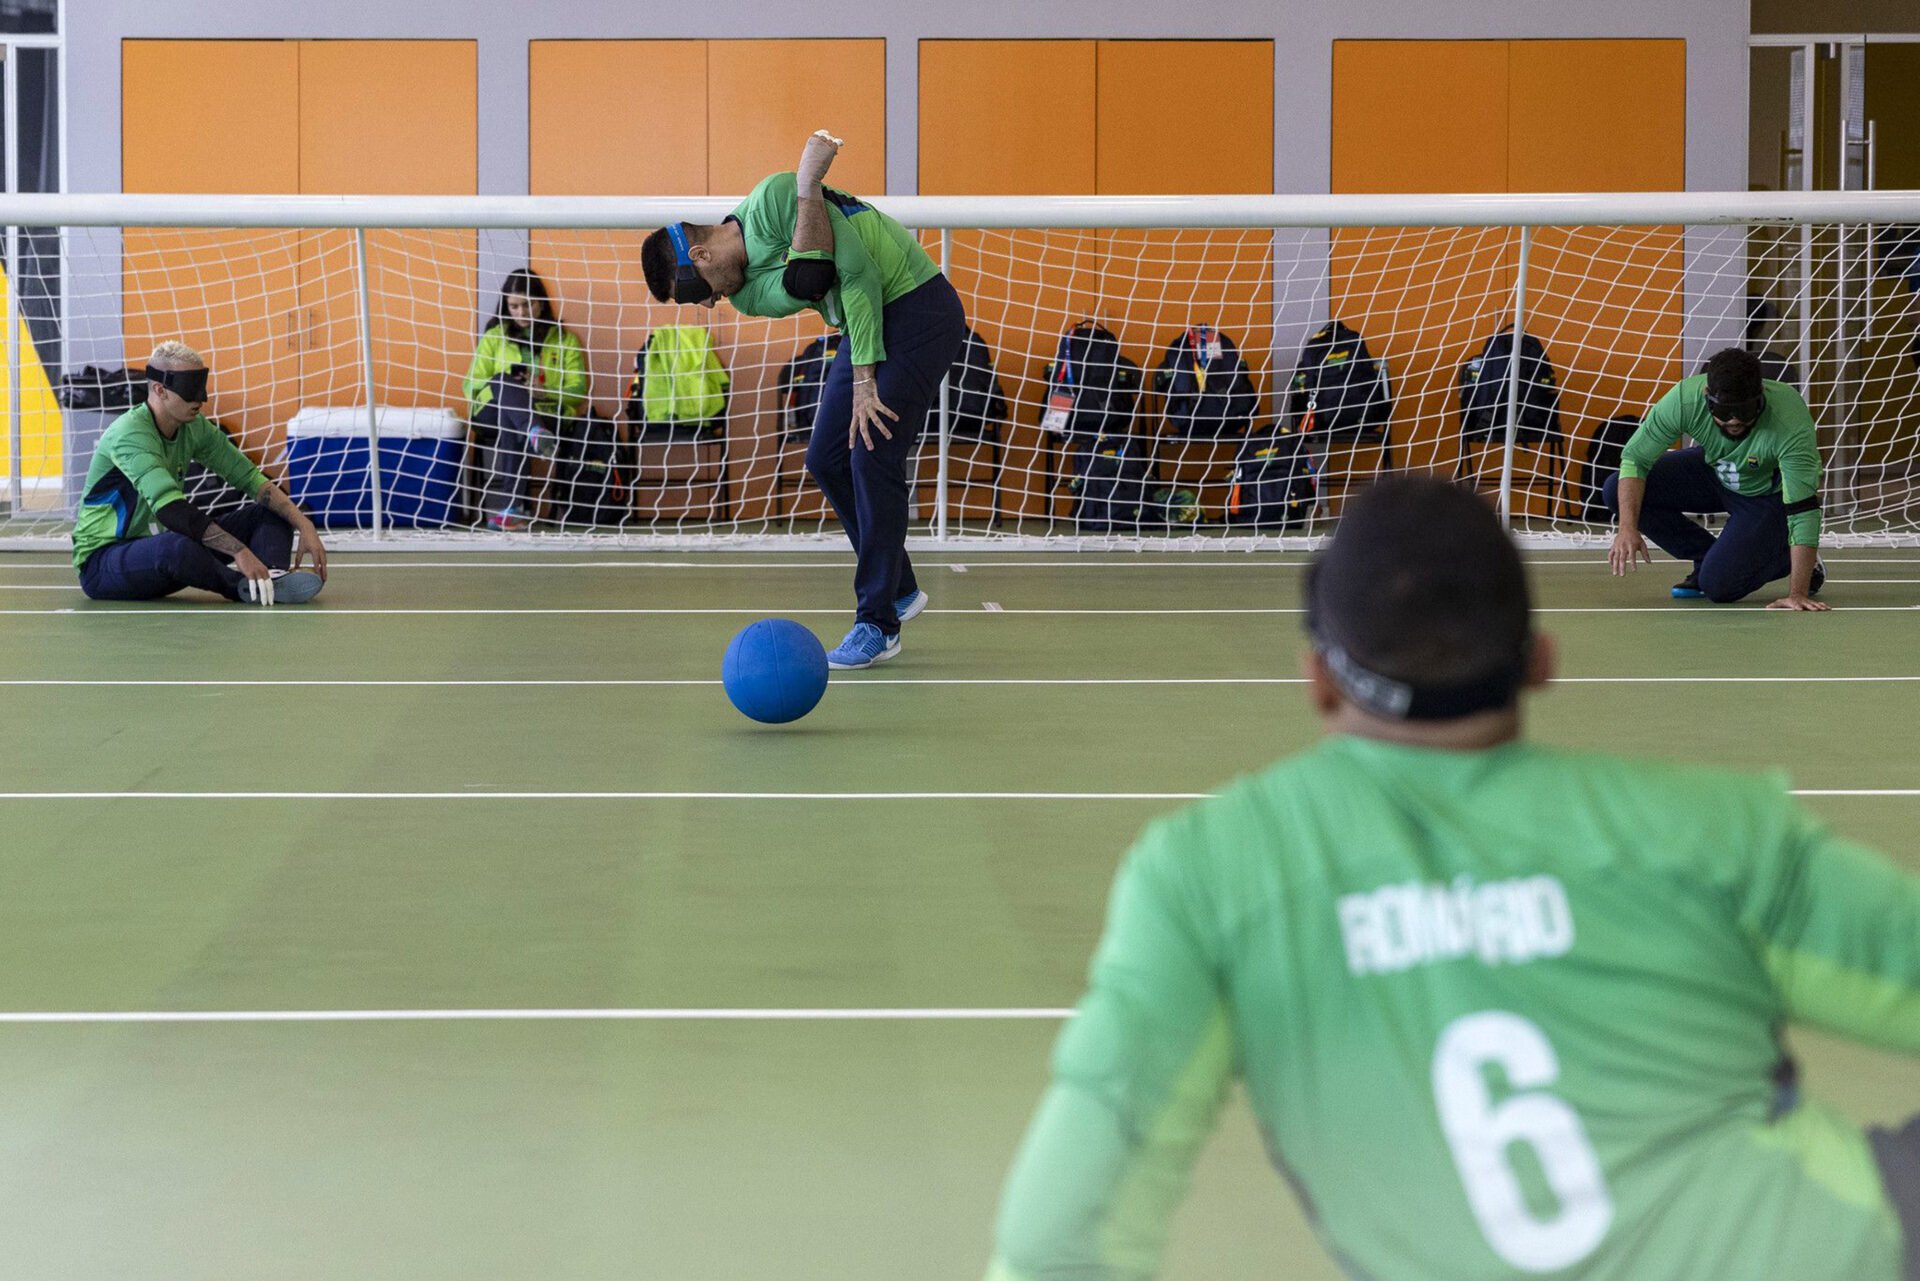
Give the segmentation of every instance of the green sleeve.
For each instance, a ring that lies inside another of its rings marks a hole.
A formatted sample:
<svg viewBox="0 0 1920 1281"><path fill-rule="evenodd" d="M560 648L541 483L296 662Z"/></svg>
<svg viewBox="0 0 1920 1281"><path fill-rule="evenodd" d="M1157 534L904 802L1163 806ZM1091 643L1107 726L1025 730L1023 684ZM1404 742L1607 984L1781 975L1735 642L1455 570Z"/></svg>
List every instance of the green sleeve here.
<svg viewBox="0 0 1920 1281"><path fill-rule="evenodd" d="M471 417L493 399L489 384L493 378L510 370L520 357L517 346L507 339L497 327L489 330L481 337L463 384L463 390L468 406L468 416Z"/></svg>
<svg viewBox="0 0 1920 1281"><path fill-rule="evenodd" d="M1052 1085L1041 1101L1003 1192L991 1276L1002 1281L1112 1281L1151 1277L1157 1272L1172 1214L1185 1193L1192 1165L1214 1122L1235 1066L1233 1040L1219 983L1187 900L1187 881L1161 826L1145 836L1117 880L1086 996L1055 1046Z"/></svg>
<svg viewBox="0 0 1920 1281"><path fill-rule="evenodd" d="M829 207L829 216L834 238L833 258L838 278L834 289L840 296L845 332L852 347L852 360L857 365L874 365L886 360L882 316L884 283L881 274L858 234L843 214Z"/></svg>
<svg viewBox="0 0 1920 1281"><path fill-rule="evenodd" d="M1762 961L1789 1018L1871 1044L1920 1053L1920 880L1871 850L1836 837L1797 804L1777 793L1772 801L1779 818L1763 836L1762 851L1743 908L1743 924L1757 941Z"/></svg>
<svg viewBox="0 0 1920 1281"><path fill-rule="evenodd" d="M1817 442L1817 433L1809 415L1802 424L1797 422L1778 456L1783 500L1789 505L1818 495L1822 476L1822 467ZM1817 547L1822 526L1822 512L1817 507L1788 516L1789 540L1792 545Z"/></svg>
<svg viewBox="0 0 1920 1281"><path fill-rule="evenodd" d="M129 431L113 433L108 448L113 465L128 478L151 511L157 511L185 497L179 477L175 476L157 442L139 433Z"/></svg>
<svg viewBox="0 0 1920 1281"><path fill-rule="evenodd" d="M1675 385L1649 411L1623 450L1620 474L1625 479L1644 478L1651 468L1685 431L1686 423L1680 402L1680 385Z"/></svg>
<svg viewBox="0 0 1920 1281"><path fill-rule="evenodd" d="M202 416L184 428L194 433L191 443L194 459L219 476L235 489L254 499L268 482L267 477L242 451L238 449L221 429Z"/></svg>

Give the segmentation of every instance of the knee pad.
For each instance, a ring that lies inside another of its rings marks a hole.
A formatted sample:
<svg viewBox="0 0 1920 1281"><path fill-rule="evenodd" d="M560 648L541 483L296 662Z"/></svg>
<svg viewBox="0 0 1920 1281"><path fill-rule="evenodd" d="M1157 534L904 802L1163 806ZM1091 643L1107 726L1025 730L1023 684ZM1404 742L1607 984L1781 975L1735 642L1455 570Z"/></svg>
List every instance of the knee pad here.
<svg viewBox="0 0 1920 1281"><path fill-rule="evenodd" d="M820 302L837 283L837 268L831 260L811 259L792 259L786 264L782 279L783 288L792 297L809 302Z"/></svg>

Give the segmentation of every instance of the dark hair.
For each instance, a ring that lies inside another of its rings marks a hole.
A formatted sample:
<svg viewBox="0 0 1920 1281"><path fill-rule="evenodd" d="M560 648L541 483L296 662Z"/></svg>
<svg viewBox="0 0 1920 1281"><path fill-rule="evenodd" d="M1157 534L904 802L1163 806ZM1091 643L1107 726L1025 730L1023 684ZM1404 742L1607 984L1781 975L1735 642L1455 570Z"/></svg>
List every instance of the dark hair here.
<svg viewBox="0 0 1920 1281"><path fill-rule="evenodd" d="M1764 398L1762 367L1757 356L1751 352L1737 347L1729 347L1714 353L1705 364L1706 377L1705 392L1710 401L1725 404L1749 403Z"/></svg>
<svg viewBox="0 0 1920 1281"><path fill-rule="evenodd" d="M1306 590L1307 625L1315 647L1325 655L1346 693L1369 711L1418 719L1444 719L1512 704L1526 673L1532 634L1530 588L1518 551L1486 501L1470 491L1433 478L1408 476L1385 479L1348 501L1333 539L1310 568Z"/></svg>
<svg viewBox="0 0 1920 1281"><path fill-rule="evenodd" d="M666 228L654 230L643 242L641 255L643 271L648 289L655 302L672 302L677 260Z"/></svg>
<svg viewBox="0 0 1920 1281"><path fill-rule="evenodd" d="M504 325L512 332L515 325L508 311L508 298L512 296L526 297L533 304L529 327L530 344L537 348L547 341L552 330L560 328L552 307L548 290L542 278L528 266L511 271L503 283L496 310L488 328Z"/></svg>

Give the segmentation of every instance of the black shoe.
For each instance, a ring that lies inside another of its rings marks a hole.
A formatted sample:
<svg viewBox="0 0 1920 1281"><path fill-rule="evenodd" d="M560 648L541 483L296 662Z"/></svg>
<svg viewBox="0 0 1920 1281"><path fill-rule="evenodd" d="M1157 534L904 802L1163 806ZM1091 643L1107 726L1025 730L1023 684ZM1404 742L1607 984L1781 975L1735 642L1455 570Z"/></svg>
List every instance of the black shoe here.
<svg viewBox="0 0 1920 1281"><path fill-rule="evenodd" d="M1683 580L1672 587L1670 593L1673 598L1680 599L1692 599L1704 597L1704 593L1698 584L1698 570L1697 565Z"/></svg>

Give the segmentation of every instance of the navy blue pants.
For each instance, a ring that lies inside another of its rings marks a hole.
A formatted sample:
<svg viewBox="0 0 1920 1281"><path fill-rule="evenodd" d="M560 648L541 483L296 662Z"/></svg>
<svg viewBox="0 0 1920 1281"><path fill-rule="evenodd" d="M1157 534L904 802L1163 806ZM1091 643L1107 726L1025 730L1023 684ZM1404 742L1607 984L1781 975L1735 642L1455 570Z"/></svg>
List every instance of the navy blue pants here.
<svg viewBox="0 0 1920 1281"><path fill-rule="evenodd" d="M848 445L852 415L853 345L843 341L824 382L806 460L808 470L830 502L856 552L857 621L872 623L888 636L900 631L894 601L919 589L904 545L910 507L910 489L906 469L941 383L961 353L966 321L959 297L943 274L882 308L882 325L887 356L875 369L878 398L899 420L883 420L892 434L890 441L873 432L874 449Z"/></svg>
<svg viewBox="0 0 1920 1281"><path fill-rule="evenodd" d="M84 594L95 600L135 601L158 599L192 586L238 601L242 576L225 556L177 532L165 532L110 544L92 552L79 573ZM287 569L291 563L294 530L287 522L257 502L215 517L216 523L245 544L270 569Z"/></svg>
<svg viewBox="0 0 1920 1281"><path fill-rule="evenodd" d="M1704 458L1704 450L1697 447L1664 453L1647 475L1638 527L1645 536L1677 559L1695 562L1698 585L1708 599L1722 603L1740 600L1771 581L1787 577L1791 568L1787 519L1781 493L1749 497L1726 490ZM1717 538L1686 513L1723 512L1729 517ZM1606 480L1603 491L1609 510L1618 516L1618 474Z"/></svg>
<svg viewBox="0 0 1920 1281"><path fill-rule="evenodd" d="M521 507L527 496L531 433L536 426L550 426L533 408L532 392L527 385L501 375L491 380L492 399L471 417L482 512L498 513Z"/></svg>

